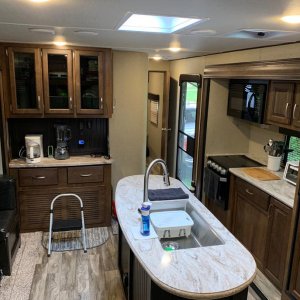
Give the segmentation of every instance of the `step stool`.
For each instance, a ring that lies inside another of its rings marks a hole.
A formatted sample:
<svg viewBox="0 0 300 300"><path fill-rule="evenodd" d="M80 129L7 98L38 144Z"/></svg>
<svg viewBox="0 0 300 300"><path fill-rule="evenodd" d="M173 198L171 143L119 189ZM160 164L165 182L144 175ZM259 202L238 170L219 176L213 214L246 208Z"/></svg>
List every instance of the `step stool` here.
<svg viewBox="0 0 300 300"><path fill-rule="evenodd" d="M58 195L52 200L50 208L50 220L49 231L48 252L48 257L50 257L52 248L52 232L65 231L73 230L77 230L81 229L81 233L83 241L84 253L87 253L86 242L85 224L84 219L83 204L82 200L77 194L71 193L66 193L64 194L60 194ZM80 203L81 217L81 221L80 219L70 220L58 220L54 222L53 223L54 203L55 203L57 199L61 198L62 197L73 197L77 198Z"/></svg>

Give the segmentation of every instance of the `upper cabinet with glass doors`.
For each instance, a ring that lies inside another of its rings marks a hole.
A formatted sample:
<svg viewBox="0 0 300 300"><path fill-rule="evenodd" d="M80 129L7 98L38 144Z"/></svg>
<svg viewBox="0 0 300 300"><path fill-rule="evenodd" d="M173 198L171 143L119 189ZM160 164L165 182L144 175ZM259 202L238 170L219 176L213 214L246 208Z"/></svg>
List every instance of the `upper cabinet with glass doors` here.
<svg viewBox="0 0 300 300"><path fill-rule="evenodd" d="M20 115L29 115L39 117L43 116L60 117L64 115L74 117L78 116L111 117L112 113L112 62L111 49L83 49L61 49L29 48L16 47L14 48L8 48L8 61L10 73L10 80L11 100L7 104L10 108L10 117Z"/></svg>
<svg viewBox="0 0 300 300"><path fill-rule="evenodd" d="M13 48L9 47L7 51L9 59L10 86L11 94L10 112L13 114L35 114L42 115L44 110L43 103L42 77L41 58L41 52L39 48Z"/></svg>
<svg viewBox="0 0 300 300"><path fill-rule="evenodd" d="M71 50L45 49L42 50L43 56L43 74L44 92L45 114L68 114L73 113L73 84L72 61L72 54Z"/></svg>

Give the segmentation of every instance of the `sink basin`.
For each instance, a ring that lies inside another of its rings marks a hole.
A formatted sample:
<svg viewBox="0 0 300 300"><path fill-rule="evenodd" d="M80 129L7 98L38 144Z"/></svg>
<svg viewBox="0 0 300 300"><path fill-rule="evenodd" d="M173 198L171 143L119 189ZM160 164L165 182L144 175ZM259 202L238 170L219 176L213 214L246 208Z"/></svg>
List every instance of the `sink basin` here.
<svg viewBox="0 0 300 300"><path fill-rule="evenodd" d="M169 238L161 238L160 242L164 250L169 251L174 250L195 248L200 247L215 246L224 244L224 242L210 226L203 218L199 213L195 211L191 205L187 201L181 200L169 200L165 201L161 201L153 202L151 209L151 212L164 211L185 210L189 215L194 223L191 230L191 234L187 237Z"/></svg>

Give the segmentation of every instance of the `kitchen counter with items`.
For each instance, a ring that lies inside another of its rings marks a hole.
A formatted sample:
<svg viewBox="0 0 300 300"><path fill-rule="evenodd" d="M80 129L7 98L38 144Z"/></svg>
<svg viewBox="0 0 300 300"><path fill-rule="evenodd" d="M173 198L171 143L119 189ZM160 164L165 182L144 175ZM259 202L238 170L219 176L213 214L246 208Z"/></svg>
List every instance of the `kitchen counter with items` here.
<svg viewBox="0 0 300 300"><path fill-rule="evenodd" d="M15 159L11 160L9 164L9 168L32 168L41 167L45 168L46 167L55 167L78 166L99 165L108 164L112 164L113 160L104 158L104 156L98 157L92 157L89 155L85 155L81 156L70 156L70 158L62 160L59 160L52 158L45 157L40 159L42 160L38 163L28 163L23 159Z"/></svg>
<svg viewBox="0 0 300 300"><path fill-rule="evenodd" d="M190 215L198 214L220 238L224 243L212 246L202 246L195 248L180 249L171 251L164 251L158 237L146 238L141 235L139 239L135 231L139 232L140 220L138 209L141 205L143 200L143 191L144 175L137 175L124 178L118 182L116 190L116 207L118 218L122 232L126 239L128 244L141 266L154 283L162 289L173 295L190 299L215 299L228 297L245 291L253 280L256 273L256 264L251 254L240 243L208 210L197 198L186 189L180 181L170 177L170 188L182 188L189 197L187 201L191 211ZM149 189L162 189L166 188L163 182L162 176L150 175Z"/></svg>
<svg viewBox="0 0 300 300"><path fill-rule="evenodd" d="M230 168L229 171L236 176L246 181L251 184L267 193L293 209L294 202L295 190L295 186L282 179L283 175L282 171L277 172L273 172L269 171L266 167L262 167L262 169L266 170L280 177L280 180L266 180L268 181L259 180L248 175L244 172L243 168Z"/></svg>

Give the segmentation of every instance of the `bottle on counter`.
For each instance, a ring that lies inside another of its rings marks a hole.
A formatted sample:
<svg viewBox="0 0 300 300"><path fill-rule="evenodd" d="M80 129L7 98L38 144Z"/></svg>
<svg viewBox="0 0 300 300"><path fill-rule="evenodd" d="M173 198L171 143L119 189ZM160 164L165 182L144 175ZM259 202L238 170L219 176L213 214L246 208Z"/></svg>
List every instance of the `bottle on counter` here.
<svg viewBox="0 0 300 300"><path fill-rule="evenodd" d="M141 234L145 236L149 236L150 234L150 210L152 203L150 202L143 202L141 208L141 231L140 229Z"/></svg>

